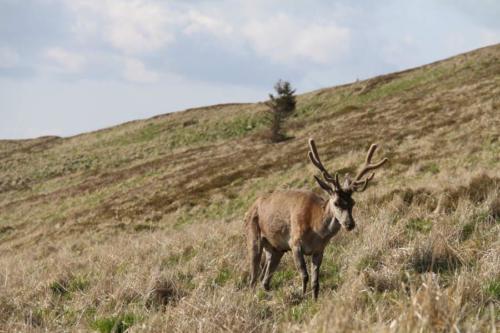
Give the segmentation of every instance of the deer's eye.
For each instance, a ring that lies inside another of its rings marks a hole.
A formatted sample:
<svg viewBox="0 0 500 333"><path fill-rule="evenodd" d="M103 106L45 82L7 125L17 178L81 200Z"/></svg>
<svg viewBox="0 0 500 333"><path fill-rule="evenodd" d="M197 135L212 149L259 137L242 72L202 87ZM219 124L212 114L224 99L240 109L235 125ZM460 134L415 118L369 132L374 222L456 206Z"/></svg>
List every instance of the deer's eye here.
<svg viewBox="0 0 500 333"><path fill-rule="evenodd" d="M336 201L335 200L334 204L336 207L340 207L340 203Z"/></svg>

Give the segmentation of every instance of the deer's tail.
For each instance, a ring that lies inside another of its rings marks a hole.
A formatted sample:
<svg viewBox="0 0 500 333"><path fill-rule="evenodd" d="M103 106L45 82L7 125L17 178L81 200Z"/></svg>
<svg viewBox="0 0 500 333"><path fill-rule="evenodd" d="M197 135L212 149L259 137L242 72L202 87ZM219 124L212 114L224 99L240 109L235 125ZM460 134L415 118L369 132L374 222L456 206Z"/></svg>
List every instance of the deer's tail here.
<svg viewBox="0 0 500 333"><path fill-rule="evenodd" d="M251 280L250 285L255 286L259 276L260 264L262 252L262 248L261 231L259 225L258 206L256 202L250 209L247 213L245 220L245 230L247 238L247 244L248 254L251 266Z"/></svg>

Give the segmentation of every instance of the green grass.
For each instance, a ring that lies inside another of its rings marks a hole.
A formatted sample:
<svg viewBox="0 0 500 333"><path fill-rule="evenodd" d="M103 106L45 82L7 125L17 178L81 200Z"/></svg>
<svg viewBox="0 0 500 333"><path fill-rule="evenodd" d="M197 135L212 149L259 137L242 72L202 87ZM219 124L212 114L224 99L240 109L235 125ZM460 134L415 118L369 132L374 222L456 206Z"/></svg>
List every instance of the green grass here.
<svg viewBox="0 0 500 333"><path fill-rule="evenodd" d="M49 286L50 290L51 290L53 295L58 296L69 296L71 293L85 291L89 287L91 283L89 277L86 275L75 275L68 278L62 278L52 282Z"/></svg>
<svg viewBox="0 0 500 333"><path fill-rule="evenodd" d="M196 256L197 252L193 247L189 246L182 251L183 252L173 254L169 256L163 261L162 262L161 266L164 267L171 267L179 264L180 263L185 263L187 262Z"/></svg>
<svg viewBox="0 0 500 333"><path fill-rule="evenodd" d="M262 128L266 122L264 114L259 115L244 116L233 117L232 119L217 121L185 128L181 127L177 127L171 130L165 140L167 144L171 149L183 146L189 146L199 144L205 144L221 140L241 137Z"/></svg>
<svg viewBox="0 0 500 333"><path fill-rule="evenodd" d="M291 296L298 299L296 301L292 301L292 305L289 309L287 315L283 318L286 320L290 320L293 322L300 323L309 318L313 316L319 309L317 303L313 300L309 298L305 299L302 299L301 296ZM293 303L298 302L298 305Z"/></svg>
<svg viewBox="0 0 500 333"><path fill-rule="evenodd" d="M429 173L433 175L435 175L439 173L439 166L435 163L430 163L423 165L420 170L424 173Z"/></svg>
<svg viewBox="0 0 500 333"><path fill-rule="evenodd" d="M328 287L335 290L342 284L342 270L340 264L329 260L325 260L321 266L320 275L320 281L322 282L323 286ZM360 263L360 271L368 266L376 264L372 263L364 262L366 263Z"/></svg>
<svg viewBox="0 0 500 333"><path fill-rule="evenodd" d="M318 101L314 100L306 104L298 105L296 111L292 114L292 119L296 119L300 120L309 117L315 113L319 112L324 106L324 104Z"/></svg>
<svg viewBox="0 0 500 333"><path fill-rule="evenodd" d="M131 313L121 315L117 316L113 316L101 318L96 319L90 323L90 327L95 330L101 333L123 333L125 332L136 323L140 320L138 317Z"/></svg>
<svg viewBox="0 0 500 333"><path fill-rule="evenodd" d="M377 268L380 264L380 257L377 255L373 254L369 254L361 258L356 265L356 270L361 271L367 269L373 269Z"/></svg>
<svg viewBox="0 0 500 333"><path fill-rule="evenodd" d="M439 67L426 71L420 70L405 76L392 79L387 83L378 85L367 93L359 97L359 101L364 104L375 100L401 94L417 88L425 86L428 83L437 80L448 72L447 68Z"/></svg>
<svg viewBox="0 0 500 333"><path fill-rule="evenodd" d="M432 228L433 224L431 220L423 218L414 218L409 220L407 224L405 226L406 230L411 234L416 232L423 233L425 234L430 232Z"/></svg>
<svg viewBox="0 0 500 333"><path fill-rule="evenodd" d="M485 290L488 295L494 299L495 299L498 301L500 301L500 278L498 278L491 281L486 285Z"/></svg>
<svg viewBox="0 0 500 333"><path fill-rule="evenodd" d="M275 289L277 289L281 287L286 283L293 280L293 278L297 276L298 274L299 273L295 270L289 269L285 269L283 270L279 270L275 272L272 278L270 288L274 290Z"/></svg>
<svg viewBox="0 0 500 333"><path fill-rule="evenodd" d="M469 222L462 226L460 233L460 237L461 241L464 241L469 239L473 234L476 228L476 223L472 222Z"/></svg>
<svg viewBox="0 0 500 333"><path fill-rule="evenodd" d="M213 285L218 286L223 286L232 279L233 275L233 273L230 268L226 267L222 267L218 272L216 276L213 280Z"/></svg>

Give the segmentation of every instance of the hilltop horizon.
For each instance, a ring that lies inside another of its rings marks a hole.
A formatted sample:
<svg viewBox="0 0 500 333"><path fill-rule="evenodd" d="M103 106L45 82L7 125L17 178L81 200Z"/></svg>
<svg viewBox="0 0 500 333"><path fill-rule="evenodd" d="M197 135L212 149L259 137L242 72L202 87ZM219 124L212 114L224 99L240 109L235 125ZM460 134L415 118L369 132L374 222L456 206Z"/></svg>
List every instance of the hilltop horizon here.
<svg viewBox="0 0 500 333"><path fill-rule="evenodd" d="M96 132L131 123L138 121L143 121L181 112L187 112L200 109L238 105L256 104L265 102L267 99L262 100L243 102L233 102L229 100L225 102L201 106L191 106L184 109L176 110L149 116L144 118L131 119L124 122L111 124L101 128L96 128L88 131L80 132L65 136L58 135L57 133L49 133L36 137L10 138L0 138L0 141L4 141L27 140L53 137L62 138L69 138ZM310 91L298 92L298 96L310 94L326 89L331 89L350 86L389 75L395 75L416 70L451 59L458 56L473 53L483 49L494 47L500 45L500 44L492 44L444 58L435 60L431 62L418 66L392 72L380 73L375 76L361 80L357 80L336 85L319 88ZM270 83L269 93L272 92L272 86L275 82ZM267 98L268 94L265 95Z"/></svg>

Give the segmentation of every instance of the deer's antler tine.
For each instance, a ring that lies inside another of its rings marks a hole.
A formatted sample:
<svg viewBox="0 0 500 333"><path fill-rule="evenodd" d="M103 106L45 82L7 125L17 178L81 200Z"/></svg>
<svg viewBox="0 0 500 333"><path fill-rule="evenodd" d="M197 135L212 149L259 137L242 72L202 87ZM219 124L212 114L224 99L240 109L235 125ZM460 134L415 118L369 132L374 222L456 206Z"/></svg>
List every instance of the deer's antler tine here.
<svg viewBox="0 0 500 333"><path fill-rule="evenodd" d="M369 164L374 153L378 147L378 145L376 144L372 144L369 149L366 157L365 164Z"/></svg>
<svg viewBox="0 0 500 333"><path fill-rule="evenodd" d="M321 171L324 178L326 180L336 186L337 188L338 182L336 182L335 178L331 176L323 165L320 159L314 140L311 137L308 142L309 143L310 151L308 152L308 156L312 163Z"/></svg>
<svg viewBox="0 0 500 333"><path fill-rule="evenodd" d="M308 156L311 161L316 167L322 171L322 166L320 162L315 158L314 154L310 151L308 152Z"/></svg>
<svg viewBox="0 0 500 333"><path fill-rule="evenodd" d="M325 180L327 180L329 182L334 183L335 180L330 174L325 171L323 171L322 174Z"/></svg>
<svg viewBox="0 0 500 333"><path fill-rule="evenodd" d="M312 152L308 152L308 154L309 158L314 165L321 171L323 176L327 181L332 182L334 181L333 177L328 173L320 161L316 158Z"/></svg>
<svg viewBox="0 0 500 333"><path fill-rule="evenodd" d="M372 144L369 149L367 154L365 163L363 167L360 171L356 176L354 180L357 181L361 180L361 179L366 173L370 171L378 168L388 161L387 157L378 162L373 164L371 162L372 157L378 146L376 144Z"/></svg>
<svg viewBox="0 0 500 333"><path fill-rule="evenodd" d="M324 179L330 183L334 185L334 187L341 189L340 188L340 184L338 180L338 176L337 173L334 178L326 169L322 163L320 159L319 154L314 141L311 137L309 140L309 144L310 150L308 153L309 158L314 165L321 171Z"/></svg>
<svg viewBox="0 0 500 333"><path fill-rule="evenodd" d="M368 172L372 170L376 169L380 167L388 161L387 157L386 159L385 157L384 159L375 164L366 165L360 172L355 179L356 180L360 180L364 174L365 175Z"/></svg>
<svg viewBox="0 0 500 333"><path fill-rule="evenodd" d="M368 150L365 162L362 168L356 176L350 187L350 189L354 191L361 192L365 190L368 184L373 178L375 174L371 173L369 176L364 179L362 179L365 174L372 170L376 169L380 167L388 161L388 159L384 158L380 161L376 163L371 162L373 156L378 146L376 144L372 144Z"/></svg>
<svg viewBox="0 0 500 333"><path fill-rule="evenodd" d="M313 176L319 185L326 191L330 193L334 190L333 189L330 185L325 182L319 177L315 175Z"/></svg>
<svg viewBox="0 0 500 333"><path fill-rule="evenodd" d="M309 138L308 142L310 149L310 151L318 162L320 162L319 156L315 143L314 139L310 138Z"/></svg>
<svg viewBox="0 0 500 333"><path fill-rule="evenodd" d="M339 177L338 173L335 173L334 185L339 189L341 189L339 178Z"/></svg>
<svg viewBox="0 0 500 333"><path fill-rule="evenodd" d="M314 140L311 137L309 140L309 144L310 150L308 154L310 159L316 167L322 171L324 173L331 177L328 173L326 169L323 165L320 159Z"/></svg>
<svg viewBox="0 0 500 333"><path fill-rule="evenodd" d="M364 192L362 191L366 190L368 183L368 178L363 181L363 182L356 186L354 184L352 187L353 190L357 192Z"/></svg>
<svg viewBox="0 0 500 333"><path fill-rule="evenodd" d="M362 192L366 190L369 181L371 181L374 177L375 173L371 173L370 175L363 180L355 181L351 184L352 189L357 192Z"/></svg>
<svg viewBox="0 0 500 333"><path fill-rule="evenodd" d="M367 177L363 180L354 181L353 184L353 185L357 185L356 186L364 184L365 181L369 181L372 180L375 174L374 172L372 173Z"/></svg>

